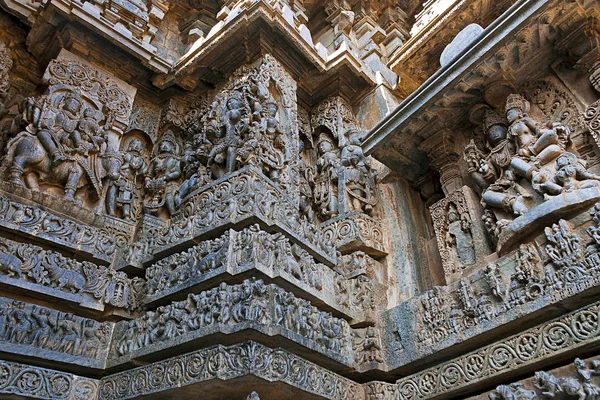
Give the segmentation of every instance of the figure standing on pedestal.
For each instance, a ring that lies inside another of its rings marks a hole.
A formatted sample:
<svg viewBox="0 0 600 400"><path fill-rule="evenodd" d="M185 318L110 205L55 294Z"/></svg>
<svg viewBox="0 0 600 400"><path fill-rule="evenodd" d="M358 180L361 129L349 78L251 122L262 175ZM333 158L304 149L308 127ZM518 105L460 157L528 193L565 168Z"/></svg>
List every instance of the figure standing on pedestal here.
<svg viewBox="0 0 600 400"><path fill-rule="evenodd" d="M344 168L344 185L349 207L349 211L356 211L368 214L372 214L373 208L377 201L376 184L376 174L372 169L368 158L364 155L360 141L360 133L356 130L352 130L349 134L349 141L343 148L341 154L341 164Z"/></svg>
<svg viewBox="0 0 600 400"><path fill-rule="evenodd" d="M338 192L337 188L338 176L338 169L340 165L339 156L334 152L335 147L331 139L324 134L320 139L318 146L319 157L316 162L317 170L317 177L314 192L315 203L319 209L321 215L327 218L334 217L338 212Z"/></svg>
<svg viewBox="0 0 600 400"><path fill-rule="evenodd" d="M165 206L170 215L174 215L175 209L174 195L178 187L178 181L181 176L180 160L177 154L177 141L172 131L167 130L157 145L158 149L158 154L151 160L145 180L145 185L147 192L144 204L146 210L152 214L156 215L161 207Z"/></svg>
<svg viewBox="0 0 600 400"><path fill-rule="evenodd" d="M116 216L116 207L120 206L123 218L127 220L131 219L132 215L132 206L136 200L137 190L137 178L145 172L146 167L146 163L143 156L144 144L140 139L134 138L129 141L125 154L123 156L123 162L119 179L115 183L109 187L107 194L107 211L109 215Z"/></svg>

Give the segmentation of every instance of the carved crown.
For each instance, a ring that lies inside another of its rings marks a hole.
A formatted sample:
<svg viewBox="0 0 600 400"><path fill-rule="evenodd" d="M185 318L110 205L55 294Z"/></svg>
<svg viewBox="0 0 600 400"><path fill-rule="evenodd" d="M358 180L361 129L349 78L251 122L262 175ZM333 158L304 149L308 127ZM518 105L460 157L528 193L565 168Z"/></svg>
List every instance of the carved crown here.
<svg viewBox="0 0 600 400"><path fill-rule="evenodd" d="M493 110L486 110L483 120L483 124L484 132L486 132L493 126L498 125L507 126L506 118L499 113Z"/></svg>
<svg viewBox="0 0 600 400"><path fill-rule="evenodd" d="M529 111L530 103L522 96L518 94L510 94L507 98L505 108L505 112L512 109L518 109L525 113Z"/></svg>

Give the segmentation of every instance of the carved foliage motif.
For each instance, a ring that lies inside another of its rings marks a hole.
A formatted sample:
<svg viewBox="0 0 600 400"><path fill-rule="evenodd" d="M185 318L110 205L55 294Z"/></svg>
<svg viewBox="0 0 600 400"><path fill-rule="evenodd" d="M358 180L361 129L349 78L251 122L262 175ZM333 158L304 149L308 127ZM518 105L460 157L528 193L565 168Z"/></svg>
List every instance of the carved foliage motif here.
<svg viewBox="0 0 600 400"><path fill-rule="evenodd" d="M0 393L4 394L38 398L41 399L54 399L77 400L95 399L98 395L98 381L62 372L6 361L0 361Z"/></svg>
<svg viewBox="0 0 600 400"><path fill-rule="evenodd" d="M106 109L105 113L107 118L107 126L112 126L115 121L119 121L123 127L128 124L132 106L132 102L128 95L107 75L82 63L72 60L66 60L56 59L50 62L47 71L47 81L49 85L66 84L79 89L87 93L91 97L98 99Z"/></svg>
<svg viewBox="0 0 600 400"><path fill-rule="evenodd" d="M600 144L600 99L586 108L583 114L584 122L596 144L600 147L599 142Z"/></svg>
<svg viewBox="0 0 600 400"><path fill-rule="evenodd" d="M5 105L10 87L9 72L13 65L12 57L10 51L7 47L4 42L0 41L0 117L3 116L6 110Z"/></svg>
<svg viewBox="0 0 600 400"><path fill-rule="evenodd" d="M36 207L25 205L0 197L0 224L6 227L13 228L25 233L34 234L43 239L58 243L69 248L76 249L87 253L103 260L110 261L116 250L116 240L103 230L98 229L92 226L80 224L70 220L53 215Z"/></svg>
<svg viewBox="0 0 600 400"><path fill-rule="evenodd" d="M80 317L46 308L28 304L23 302L0 298L0 337L5 344L9 344L33 347L39 349L68 354L93 360L100 360L105 357L108 350L108 345L112 331L112 324L107 322L101 323L94 320Z"/></svg>
<svg viewBox="0 0 600 400"><path fill-rule="evenodd" d="M596 304L536 327L502 341L488 345L476 351L402 379L397 382L398 390L404 400L424 399L450 392L470 383L509 372L521 365L557 354L569 348L581 346L583 344L597 341L600 336L600 304Z"/></svg>
<svg viewBox="0 0 600 400"><path fill-rule="evenodd" d="M312 111L310 124L314 130L321 125L329 129L335 138L341 139L348 129L358 129L358 124L352 110L350 105L341 97L333 97L322 102Z"/></svg>
<svg viewBox="0 0 600 400"><path fill-rule="evenodd" d="M282 349L271 349L254 342L246 342L232 346L218 346L201 350L142 367L115 374L101 380L99 398L103 400L113 400L130 398L213 379L231 379L251 374L269 381L281 381L306 391L329 399L342 400L361 399L364 395L360 385L320 367Z"/></svg>
<svg viewBox="0 0 600 400"><path fill-rule="evenodd" d="M140 298L143 297L143 281L139 278L129 279L124 272L118 272L110 268L88 262L79 262L64 256L57 252L43 249L35 245L15 242L4 238L0 238L0 274L30 282L43 285L74 294L87 293L105 303L121 308L134 309L138 307Z"/></svg>

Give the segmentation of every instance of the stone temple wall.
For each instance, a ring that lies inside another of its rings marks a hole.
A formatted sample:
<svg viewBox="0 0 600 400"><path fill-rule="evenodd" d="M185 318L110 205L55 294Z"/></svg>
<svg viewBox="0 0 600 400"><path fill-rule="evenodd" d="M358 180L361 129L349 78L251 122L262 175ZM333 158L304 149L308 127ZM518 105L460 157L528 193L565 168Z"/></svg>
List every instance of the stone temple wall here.
<svg viewBox="0 0 600 400"><path fill-rule="evenodd" d="M600 4L594 0L357 1L259 0L0 0L0 281L0 399L327 399L368 400L467 399L600 399Z"/></svg>

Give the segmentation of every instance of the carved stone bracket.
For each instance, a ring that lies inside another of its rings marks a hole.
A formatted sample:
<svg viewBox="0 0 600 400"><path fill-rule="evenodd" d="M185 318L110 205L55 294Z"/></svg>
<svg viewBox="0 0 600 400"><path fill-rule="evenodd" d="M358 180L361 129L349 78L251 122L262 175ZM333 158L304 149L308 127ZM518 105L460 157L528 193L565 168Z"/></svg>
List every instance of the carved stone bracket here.
<svg viewBox="0 0 600 400"><path fill-rule="evenodd" d="M343 253L348 253L359 250L363 250L369 254L376 256L384 255L388 253L387 231L382 225L380 221L361 213L352 213L347 215L334 218L321 224L320 227L325 242L335 244L336 248Z"/></svg>

